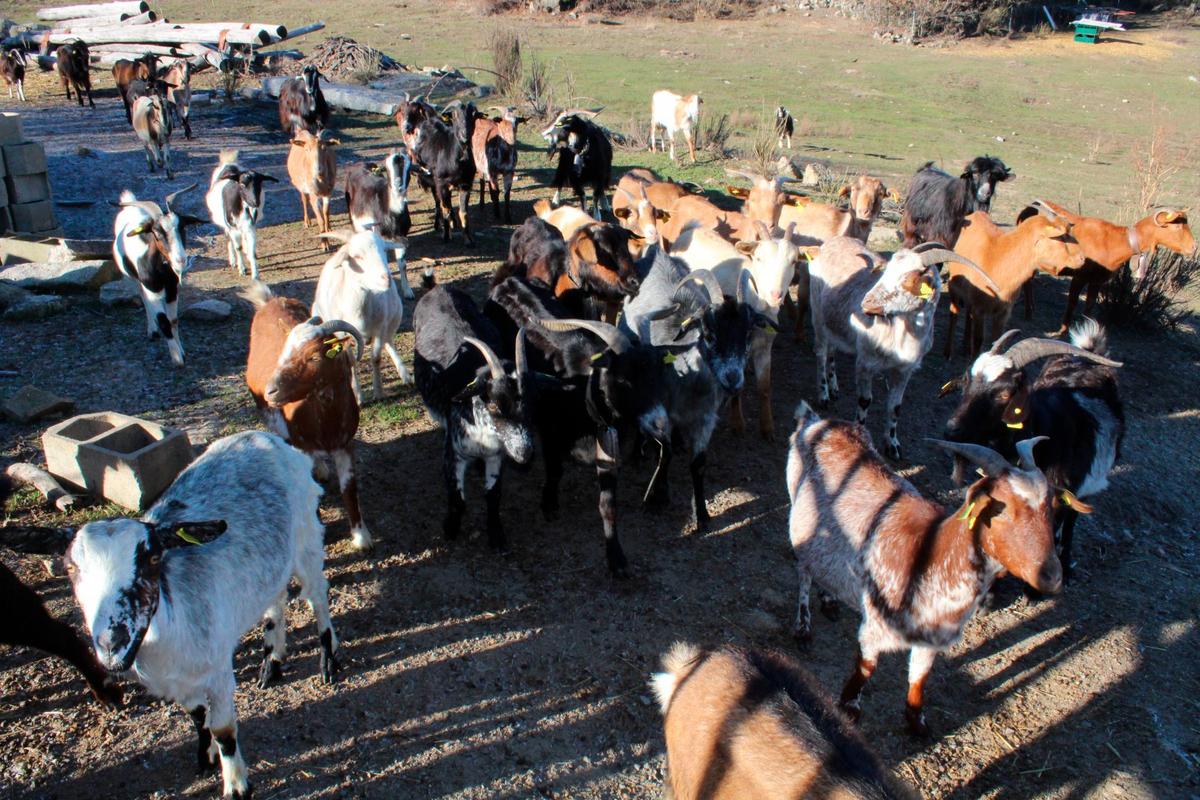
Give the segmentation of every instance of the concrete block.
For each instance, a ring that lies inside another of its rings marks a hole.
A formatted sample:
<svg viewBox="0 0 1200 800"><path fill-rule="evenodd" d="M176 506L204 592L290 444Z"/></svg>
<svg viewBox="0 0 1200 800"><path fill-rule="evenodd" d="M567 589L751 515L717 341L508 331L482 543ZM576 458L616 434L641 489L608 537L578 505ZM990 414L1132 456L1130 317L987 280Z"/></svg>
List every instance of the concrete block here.
<svg viewBox="0 0 1200 800"><path fill-rule="evenodd" d="M118 278L116 266L111 260L91 260L62 263L18 263L0 269L0 282L36 291L75 290L88 290L97 288Z"/></svg>
<svg viewBox="0 0 1200 800"><path fill-rule="evenodd" d="M38 320L61 312L67 309L71 303L68 298L56 295L50 295L30 294L28 298L9 307L3 314L3 320Z"/></svg>
<svg viewBox="0 0 1200 800"><path fill-rule="evenodd" d="M57 263L73 261L112 258L112 240L88 240L55 238L44 236L18 235L0 238L0 261L37 262Z"/></svg>
<svg viewBox="0 0 1200 800"><path fill-rule="evenodd" d="M0 208L5 207L9 205L9 198L6 184L7 180L0 180ZM39 198L43 200L47 198Z"/></svg>
<svg viewBox="0 0 1200 800"><path fill-rule="evenodd" d="M57 224L52 205L48 200L31 203L10 205L8 209L11 215L13 228L17 231L35 233L47 231L57 228Z"/></svg>
<svg viewBox="0 0 1200 800"><path fill-rule="evenodd" d="M24 138L21 125L21 118L19 113L11 112L0 112L0 145L15 144L22 142Z"/></svg>
<svg viewBox="0 0 1200 800"><path fill-rule="evenodd" d="M50 199L50 187L47 175L43 173L30 175L9 175L3 179L3 185L11 204L19 204L35 202Z"/></svg>
<svg viewBox="0 0 1200 800"><path fill-rule="evenodd" d="M174 480L193 458L192 448L185 432L114 412L102 412L81 415L52 426L42 436L48 472L71 487L109 500L134 511L147 508Z"/></svg>
<svg viewBox="0 0 1200 800"><path fill-rule="evenodd" d="M34 142L25 142L18 144L9 144L2 147L5 165L8 175L27 175L47 172L47 161L41 144Z"/></svg>
<svg viewBox="0 0 1200 800"><path fill-rule="evenodd" d="M75 401L60 397L31 385L25 385L8 397L3 404L3 409L6 415L19 422L26 423L52 415L68 413L74 409Z"/></svg>
<svg viewBox="0 0 1200 800"><path fill-rule="evenodd" d="M10 215L7 207L0 207L0 233L12 232L12 224ZM0 253L0 263L3 263L4 258L3 253Z"/></svg>

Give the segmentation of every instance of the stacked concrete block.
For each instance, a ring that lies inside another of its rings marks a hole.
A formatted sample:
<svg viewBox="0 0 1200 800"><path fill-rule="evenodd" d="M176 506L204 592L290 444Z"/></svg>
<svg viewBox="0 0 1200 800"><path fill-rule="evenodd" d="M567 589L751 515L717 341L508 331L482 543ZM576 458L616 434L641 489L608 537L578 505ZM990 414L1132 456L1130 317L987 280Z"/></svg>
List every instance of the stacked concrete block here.
<svg viewBox="0 0 1200 800"><path fill-rule="evenodd" d="M40 143L25 141L18 113L0 113L0 225L0 231L49 235L58 228L51 199L46 157Z"/></svg>

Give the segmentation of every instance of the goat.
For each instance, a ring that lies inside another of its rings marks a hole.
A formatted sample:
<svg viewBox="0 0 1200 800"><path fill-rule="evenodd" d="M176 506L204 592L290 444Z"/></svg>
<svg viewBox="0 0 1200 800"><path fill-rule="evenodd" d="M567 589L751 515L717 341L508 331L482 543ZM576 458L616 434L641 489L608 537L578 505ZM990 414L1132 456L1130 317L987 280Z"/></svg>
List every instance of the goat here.
<svg viewBox="0 0 1200 800"><path fill-rule="evenodd" d="M92 96L90 73L90 52L86 43L78 40L59 47L56 51L56 66L62 86L66 93L67 100L71 100L71 88L74 87L79 106L83 107L83 92L86 91L89 105L93 110L95 106Z"/></svg>
<svg viewBox="0 0 1200 800"><path fill-rule="evenodd" d="M990 292L976 284L980 274L969 275L952 265L947 290L951 299L944 354L948 360L953 354L953 336L958 314L965 311L963 348L973 358L983 347L983 326L985 319L989 321L989 341L993 341L1007 323L1014 303L1022 287L1038 269L1056 276L1063 269L1078 269L1084 265L1085 255L1073 235L1071 222L1046 209L1042 213L1027 218L1010 231L999 228L985 212L975 212L967 218L967 225L958 239L955 251L974 262L991 278Z"/></svg>
<svg viewBox="0 0 1200 800"><path fill-rule="evenodd" d="M770 441L774 435L773 413L771 407L771 352L783 298L791 282L799 252L793 243L791 228L774 235L762 221L756 221L759 241L739 241L735 247L713 231L701 227L695 223L682 232L670 250L673 255L683 260L692 270L707 269L713 272L726 295L734 296L738 293L743 269L753 276L754 290L746 296L746 300L756 313L764 317L764 325L755 328L750 345L759 398L759 426L761 435ZM744 427L740 393L734 395L731 410L733 426L739 433Z"/></svg>
<svg viewBox="0 0 1200 800"><path fill-rule="evenodd" d="M909 789L891 776L862 736L840 715L815 678L790 658L774 651L753 651L729 645L710 650L677 641L662 658L662 671L653 675L651 684L664 716L668 780L673 800L742 800L746 798L793 798L818 797L833 800L906 800L914 796Z"/></svg>
<svg viewBox="0 0 1200 800"><path fill-rule="evenodd" d="M556 516L564 460L584 442L593 450L599 487L599 508L603 526L607 564L612 576L627 576L628 562L619 541L616 522L616 494L620 457L620 440L639 434L664 446L669 423L663 402L662 371L663 351L651 346L635 343L615 327L599 321L563 318L565 311L548 292L513 276L494 288L484 312L499 329L502 344L514 340L515 332L524 327L530 346L529 362L533 369L559 379L540 392L534 420L542 443L546 474L541 506L548 519Z"/></svg>
<svg viewBox="0 0 1200 800"><path fill-rule="evenodd" d="M938 265L950 261L978 270L968 259L932 244L896 253L881 272L876 269L880 259L855 238L835 237L822 246L809 267L811 278L810 299L820 391L819 403L823 409L838 392L835 364L829 350L855 355L855 373L858 402L857 422L864 424L872 401L872 382L882 372L888 386L886 455L897 461L902 457L897 433L899 413L907 385L933 343L934 318L942 287Z"/></svg>
<svg viewBox="0 0 1200 800"><path fill-rule="evenodd" d="M784 204L777 223L782 226L795 221L797 236L806 237L819 244L838 236L850 236L864 243L868 242L873 225L881 210L883 200L890 195L888 188L876 178L862 175L840 190L839 198L849 198L849 209L842 209L822 203Z"/></svg>
<svg viewBox="0 0 1200 800"><path fill-rule="evenodd" d="M1078 513L1090 513L1091 508L1082 498L1094 496L1107 488L1107 477L1119 456L1124 432L1124 413L1114 369L1122 364L1107 358L1106 336L1103 328L1089 318L1071 330L1072 344L1044 339L1024 339L1003 352L1005 344L1019 334L1012 330L1000 338L988 352L981 354L964 377L945 386L944 392L961 385L963 394L945 429L946 439L988 446L1010 458L1016 455L1017 436L1051 437L1034 451L1035 460L1056 490L1056 521L1064 580L1068 581L1072 570L1071 551L1074 526ZM1025 370L1027 366L1047 357L1053 357L1031 381ZM961 483L963 465L957 460L954 478Z"/></svg>
<svg viewBox="0 0 1200 800"><path fill-rule="evenodd" d="M667 90L657 90L652 97L652 107L650 129L650 151L655 151L655 138L659 127L663 128L670 147L669 159L675 161L675 135L677 131L682 133L687 144L692 164L696 163L693 129L697 125L701 106L703 101L698 94L683 96L675 94ZM663 149L661 138L658 145Z"/></svg>
<svg viewBox="0 0 1200 800"><path fill-rule="evenodd" d="M571 262L566 250L566 242L559 229L537 216L530 216L514 232L510 240L508 258L494 273L490 287L494 288L509 277L514 275L539 284L548 290L557 293L561 281L563 294L575 285L576 278L569 275Z"/></svg>
<svg viewBox="0 0 1200 800"><path fill-rule="evenodd" d="M781 150L785 145L785 141L788 150L792 150L792 138L794 131L795 122L793 116L785 107L781 106L777 108L775 118L775 131L777 138L777 145Z"/></svg>
<svg viewBox="0 0 1200 800"><path fill-rule="evenodd" d="M285 609L290 578L295 577L314 614L321 646L321 675L328 684L339 669L336 654L338 643L330 618L327 583L323 573L323 527L317 512L321 488L310 477L312 461L275 435L250 430L219 440L182 472L142 519L113 519L91 522L78 529L63 560L101 665L113 672L131 672L152 695L180 704L192 715L198 737L197 761L201 772L212 768L219 752L225 798L249 798L252 791L237 735L234 657L241 636L265 618L265 651L259 682L263 687L279 673L286 646ZM171 548L174 543L203 541L193 547Z"/></svg>
<svg viewBox="0 0 1200 800"><path fill-rule="evenodd" d="M278 113L280 121L281 130L287 135L294 138L301 130L314 134L318 134L329 126L330 118L330 109L320 88L320 78L323 77L317 68L311 64L305 66L300 76L293 77L283 82L279 91Z"/></svg>
<svg viewBox="0 0 1200 800"><path fill-rule="evenodd" d="M161 78L167 88L166 96L171 110L175 116L177 121L183 128L186 139L192 139L192 130L190 124L190 107L191 97L190 82L192 67L190 60L181 58L177 60L163 71Z"/></svg>
<svg viewBox="0 0 1200 800"><path fill-rule="evenodd" d="M577 197L581 208L586 207L585 188L592 188L591 214L598 220L605 201L606 193L612 182L612 147L607 133L589 119L599 112L574 110L561 113L549 127L542 131L542 136L549 144L551 154L557 153L558 160L552 184L555 191L551 205L557 206L560 201L562 186L569 184Z"/></svg>
<svg viewBox="0 0 1200 800"><path fill-rule="evenodd" d="M476 170L471 147L477 113L473 104L456 103L445 111L449 124L424 103L406 103L401 128L411 157L420 168L417 180L433 197L435 205L434 231L442 230L444 242L450 241L451 227L460 229L468 246L473 244L467 213ZM457 215L453 211L452 192L456 188L459 192Z"/></svg>
<svg viewBox="0 0 1200 800"><path fill-rule="evenodd" d="M1151 255L1159 245L1181 254L1192 254L1196 249L1196 242L1188 225L1187 209L1155 208L1151 214L1129 226L1120 226L1101 219L1074 214L1062 206L1044 200L1021 211L1018 222L1048 209L1071 224L1072 235L1079 244L1086 259L1081 269L1062 271L1071 276L1068 299L1061 326L1055 335L1062 335L1068 331L1081 292L1087 287L1085 314L1091 315L1100 287L1106 284L1126 263L1135 269L1135 279L1140 281L1144 275ZM1031 319L1033 306L1032 281L1027 281L1024 287L1026 319Z"/></svg>
<svg viewBox="0 0 1200 800"><path fill-rule="evenodd" d="M354 438L359 422L359 404L351 387L355 364L347 352L344 334L352 338L359 359L364 351L362 336L354 326L343 320L310 317L307 307L292 298L274 298L268 286L256 282L243 296L257 308L251 326L245 379L253 400L268 429L301 450L317 456L326 454L332 458L350 525L352 546L359 551L371 548L374 542L361 514L354 465Z"/></svg>
<svg viewBox="0 0 1200 800"><path fill-rule="evenodd" d="M122 273L139 284L147 321L147 331L150 338L164 337L173 362L178 366L183 366L184 353L178 330L177 303L179 286L192 258L185 254L187 226L202 223L201 219L177 211L172 207L177 197L196 186L192 185L167 195L165 199L165 214L156 203L140 200L129 190L122 191L118 205L120 210L114 221L113 260Z"/></svg>
<svg viewBox="0 0 1200 800"><path fill-rule="evenodd" d="M309 206L320 235L330 232L329 212L330 198L336 182L337 170L336 152L335 147L341 142L323 131L317 136L304 129L299 129L291 141L287 162L288 174L300 197L304 227L309 227ZM327 240L320 238L322 250L329 250Z"/></svg>
<svg viewBox="0 0 1200 800"><path fill-rule="evenodd" d="M27 61L24 51L19 49L5 50L0 53L0 77L3 77L8 87L10 101L14 95L14 86L18 98L22 103L27 101L24 89L24 83L27 66Z"/></svg>
<svg viewBox="0 0 1200 800"><path fill-rule="evenodd" d="M490 118L482 116L476 120L471 142L472 155L480 183L480 206L484 205L484 189L486 185L491 195L495 218L500 220L499 188L502 180L504 185L504 222L512 224L510 201L511 190L518 158L518 150L516 142L517 127L527 119L517 115L514 108L494 109L502 112L500 117Z"/></svg>
<svg viewBox="0 0 1200 800"><path fill-rule="evenodd" d="M924 686L937 652L953 646L997 575L1006 570L1042 592L1055 594L1061 587L1063 569L1055 552L1050 521L1053 496L1048 481L1034 463L1031 451L1043 436L1018 442L1019 467L1012 466L998 452L982 446L934 440L939 446L981 468L984 475L969 487L961 507L949 514L937 504L923 498L909 482L891 470L875 450L863 426L842 421L823 420L803 401L797 411L797 426L790 440L786 475L790 500L789 533L799 580L799 602L794 632L801 641L811 640L810 588L813 581L837 600L858 607L864 619L858 631L859 650L854 669L841 692L840 707L856 722L861 710L861 694L881 652L910 649L906 718L910 732L925 737L929 732L923 713Z"/></svg>
<svg viewBox="0 0 1200 800"><path fill-rule="evenodd" d="M260 279L256 250L256 231L264 206L263 182L279 182L272 175L245 169L237 162L238 150L225 150L220 153L218 165L213 171L205 200L213 223L225 233L227 241L227 254L230 267L236 268L240 275L246 275L248 266L253 281Z"/></svg>
<svg viewBox="0 0 1200 800"><path fill-rule="evenodd" d="M438 286L421 298L414 311L414 370L417 388L431 416L445 429L443 473L448 495L448 505L442 528L447 539L458 538L465 506L465 472L477 459L484 462L488 542L493 549L502 550L507 545L500 515L501 478L505 458L524 465L533 457L532 435L527 421L532 379L528 374L523 332L516 336L514 368L509 369L495 352L500 346L497 328L481 314L473 299L461 291Z"/></svg>
<svg viewBox="0 0 1200 800"><path fill-rule="evenodd" d="M324 235L342 242L342 246L324 265L318 279L312 310L314 316L343 320L354 326L371 345L372 385L374 400L382 399L380 360L385 349L398 372L402 383L411 383L411 378L395 347L394 340L403 318L403 303L388 270L390 253L396 253L398 261L403 262L407 246L406 238L399 241L384 240L374 228L349 234L339 232ZM352 374L355 397L361 402L361 393L356 370Z"/></svg>
<svg viewBox="0 0 1200 800"><path fill-rule="evenodd" d="M645 249L661 241L660 227L671 218L671 213L665 209L688 191L678 184L658 181L651 183L643 181L631 171L621 178L612 197L613 214L620 225L640 237L644 253Z"/></svg>
<svg viewBox="0 0 1200 800"><path fill-rule="evenodd" d="M147 86L151 86L157 75L157 58L155 54L147 52L142 56L135 59L119 59L112 66L112 74L119 94L122 100L128 122L132 123L131 107L136 96L130 91L134 80L140 80Z"/></svg>
<svg viewBox="0 0 1200 800"><path fill-rule="evenodd" d="M382 237L388 240L407 236L411 228L411 216L407 194L412 163L406 152L392 150L381 164L369 163L354 164L346 171L345 188L348 211L353 228L357 231L377 228ZM407 264L402 250L397 250L397 275L402 298L410 300L416 297L407 277ZM432 275L427 269L426 276Z"/></svg>
<svg viewBox="0 0 1200 800"><path fill-rule="evenodd" d="M639 294L626 302L618 329L638 341L665 349L663 386L670 438L661 443L659 463L644 496L645 505L661 509L668 503L668 473L673 450L681 447L688 459L692 482L696 530L705 531L710 523L703 480L708 445L723 402L741 391L752 332L766 321L748 303L753 278L748 271L741 272L735 296L726 296L715 276L708 270L691 271L683 261L669 257L661 247L654 247L644 259L649 265Z"/></svg>
<svg viewBox="0 0 1200 800"><path fill-rule="evenodd" d="M1013 179L1015 175L1000 159L984 155L976 158L968 164L957 179L933 166L933 162L928 162L917 171L910 185L904 204L901 225L901 232L904 247L910 249L921 243L938 242L948 248L954 248L966 217L976 211L989 211L996 183Z"/></svg>
<svg viewBox="0 0 1200 800"><path fill-rule="evenodd" d="M164 169L169 180L174 177L171 165L170 146L170 139L172 131L172 119L165 100L158 92L153 92L138 97L133 101L132 120L133 129L143 144L150 172L154 173L156 165Z"/></svg>

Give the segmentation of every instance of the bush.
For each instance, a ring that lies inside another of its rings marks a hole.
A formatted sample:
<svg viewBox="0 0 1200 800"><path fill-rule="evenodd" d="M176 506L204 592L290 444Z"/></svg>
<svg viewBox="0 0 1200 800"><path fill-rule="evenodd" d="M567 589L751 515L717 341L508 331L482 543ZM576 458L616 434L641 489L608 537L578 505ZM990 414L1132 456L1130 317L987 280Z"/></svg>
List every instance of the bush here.
<svg viewBox="0 0 1200 800"><path fill-rule="evenodd" d="M524 77L522 88L524 99L529 108L531 116L535 119L544 120L552 116L553 108L553 102L549 78L549 72L546 64L535 56L531 56Z"/></svg>
<svg viewBox="0 0 1200 800"><path fill-rule="evenodd" d="M496 91L504 97L512 97L520 87L523 71L520 36L510 30L498 29L492 33L488 43L496 75Z"/></svg>
<svg viewBox="0 0 1200 800"><path fill-rule="evenodd" d="M1121 268L1103 288L1100 305L1100 317L1108 325L1130 325L1145 329L1166 327L1174 328L1191 314L1187 299L1200 278L1200 259L1191 258L1159 248L1153 253L1145 274L1140 280L1135 277L1133 269Z"/></svg>
<svg viewBox="0 0 1200 800"><path fill-rule="evenodd" d="M717 160L723 160L729 157L732 152L728 142L733 132L733 127L728 113L717 116L706 114L700 117L698 129L695 134L697 149L701 149L709 153Z"/></svg>

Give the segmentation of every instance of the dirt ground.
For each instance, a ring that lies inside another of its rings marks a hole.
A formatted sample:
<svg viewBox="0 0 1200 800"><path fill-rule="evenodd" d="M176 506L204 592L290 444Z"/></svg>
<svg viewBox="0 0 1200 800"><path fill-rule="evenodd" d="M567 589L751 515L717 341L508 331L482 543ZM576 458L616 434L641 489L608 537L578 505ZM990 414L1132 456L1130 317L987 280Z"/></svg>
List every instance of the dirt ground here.
<svg viewBox="0 0 1200 800"><path fill-rule="evenodd" d="M787 631L795 606L795 580L786 539L785 444L792 407L816 393L810 347L781 334L775 347L774 443L719 427L711 444L708 479L714 531L691 533L685 480L677 464L670 511L651 517L637 506L651 465L631 464L621 472L619 519L633 577L614 583L604 566L594 478L585 466L567 471L560 522L547 523L536 510L542 468L507 473L503 510L512 552L495 557L482 539L482 491L470 482L470 536L453 544L442 540L441 434L386 365L387 400L365 408L359 455L364 510L378 543L370 558L353 554L337 492L326 492L328 575L344 670L335 686L322 686L317 676L318 646L307 610L292 603L290 656L282 684L261 691L255 684L260 638L252 631L236 656L241 740L258 798L651 798L661 796L664 766L660 717L646 681L674 639L765 645L795 651ZM866 695L862 728L887 762L926 798L1162 798L1200 795L1198 520L1200 346L1194 333L1149 335L1114 330L1129 424L1121 464L1077 534L1077 579L1061 597L1032 602L1011 584L1001 585L994 609L979 613L960 644L938 660L928 695L932 741L915 741L902 732L905 659L887 655ZM211 236L183 290L182 305L215 296L235 303L234 317L223 323L184 322L187 367L173 370L161 342L145 341L141 308L107 308L84 297L71 313L40 322L4 323L0 356L0 396L27 382L76 399L79 412L113 409L182 426L199 443L258 424L241 377L251 310L235 296L245 282L223 264L224 241ZM211 798L220 780L193 777L193 733L187 715L128 684L126 708L108 713L86 698L81 678L55 659L7 647L0 652L0 798ZM58 197L96 200L91 209L59 210L71 235L109 235L112 211L105 204L127 186L149 200L208 176L220 148L239 147L247 164L276 174L258 242L264 277L279 293L310 300L322 260L286 182L285 147L271 109L242 105L197 109L197 140L176 142L176 180L150 175L110 86L93 112L56 99L24 108L26 134L46 144ZM908 459L903 472L927 493L953 504L948 462L921 439L938 431L955 403L936 388L966 366L931 354L909 388L902 434ZM410 277L419 284L420 257L436 259L438 279L481 296L511 232L472 209L479 244L472 250L433 238L428 197L416 189ZM854 657L855 615L815 620L815 644L799 656L831 692L839 688ZM337 117L344 162L380 154L399 141L394 125L380 118ZM39 560L0 549L0 557L46 597L54 613L82 626L65 579L48 576ZM516 218L525 218L546 177L543 157L531 148L521 153ZM40 460L40 426L0 423L0 456ZM1061 286L1042 278L1031 333L1055 328L1064 300ZM27 499L11 515L18 522L54 519ZM181 204L198 215L204 209L199 189ZM411 363L411 329L406 320L400 350ZM833 413L852 415L854 399L843 395ZM880 408L867 423L874 436L883 433ZM335 199L335 225L346 226L344 204Z"/></svg>

